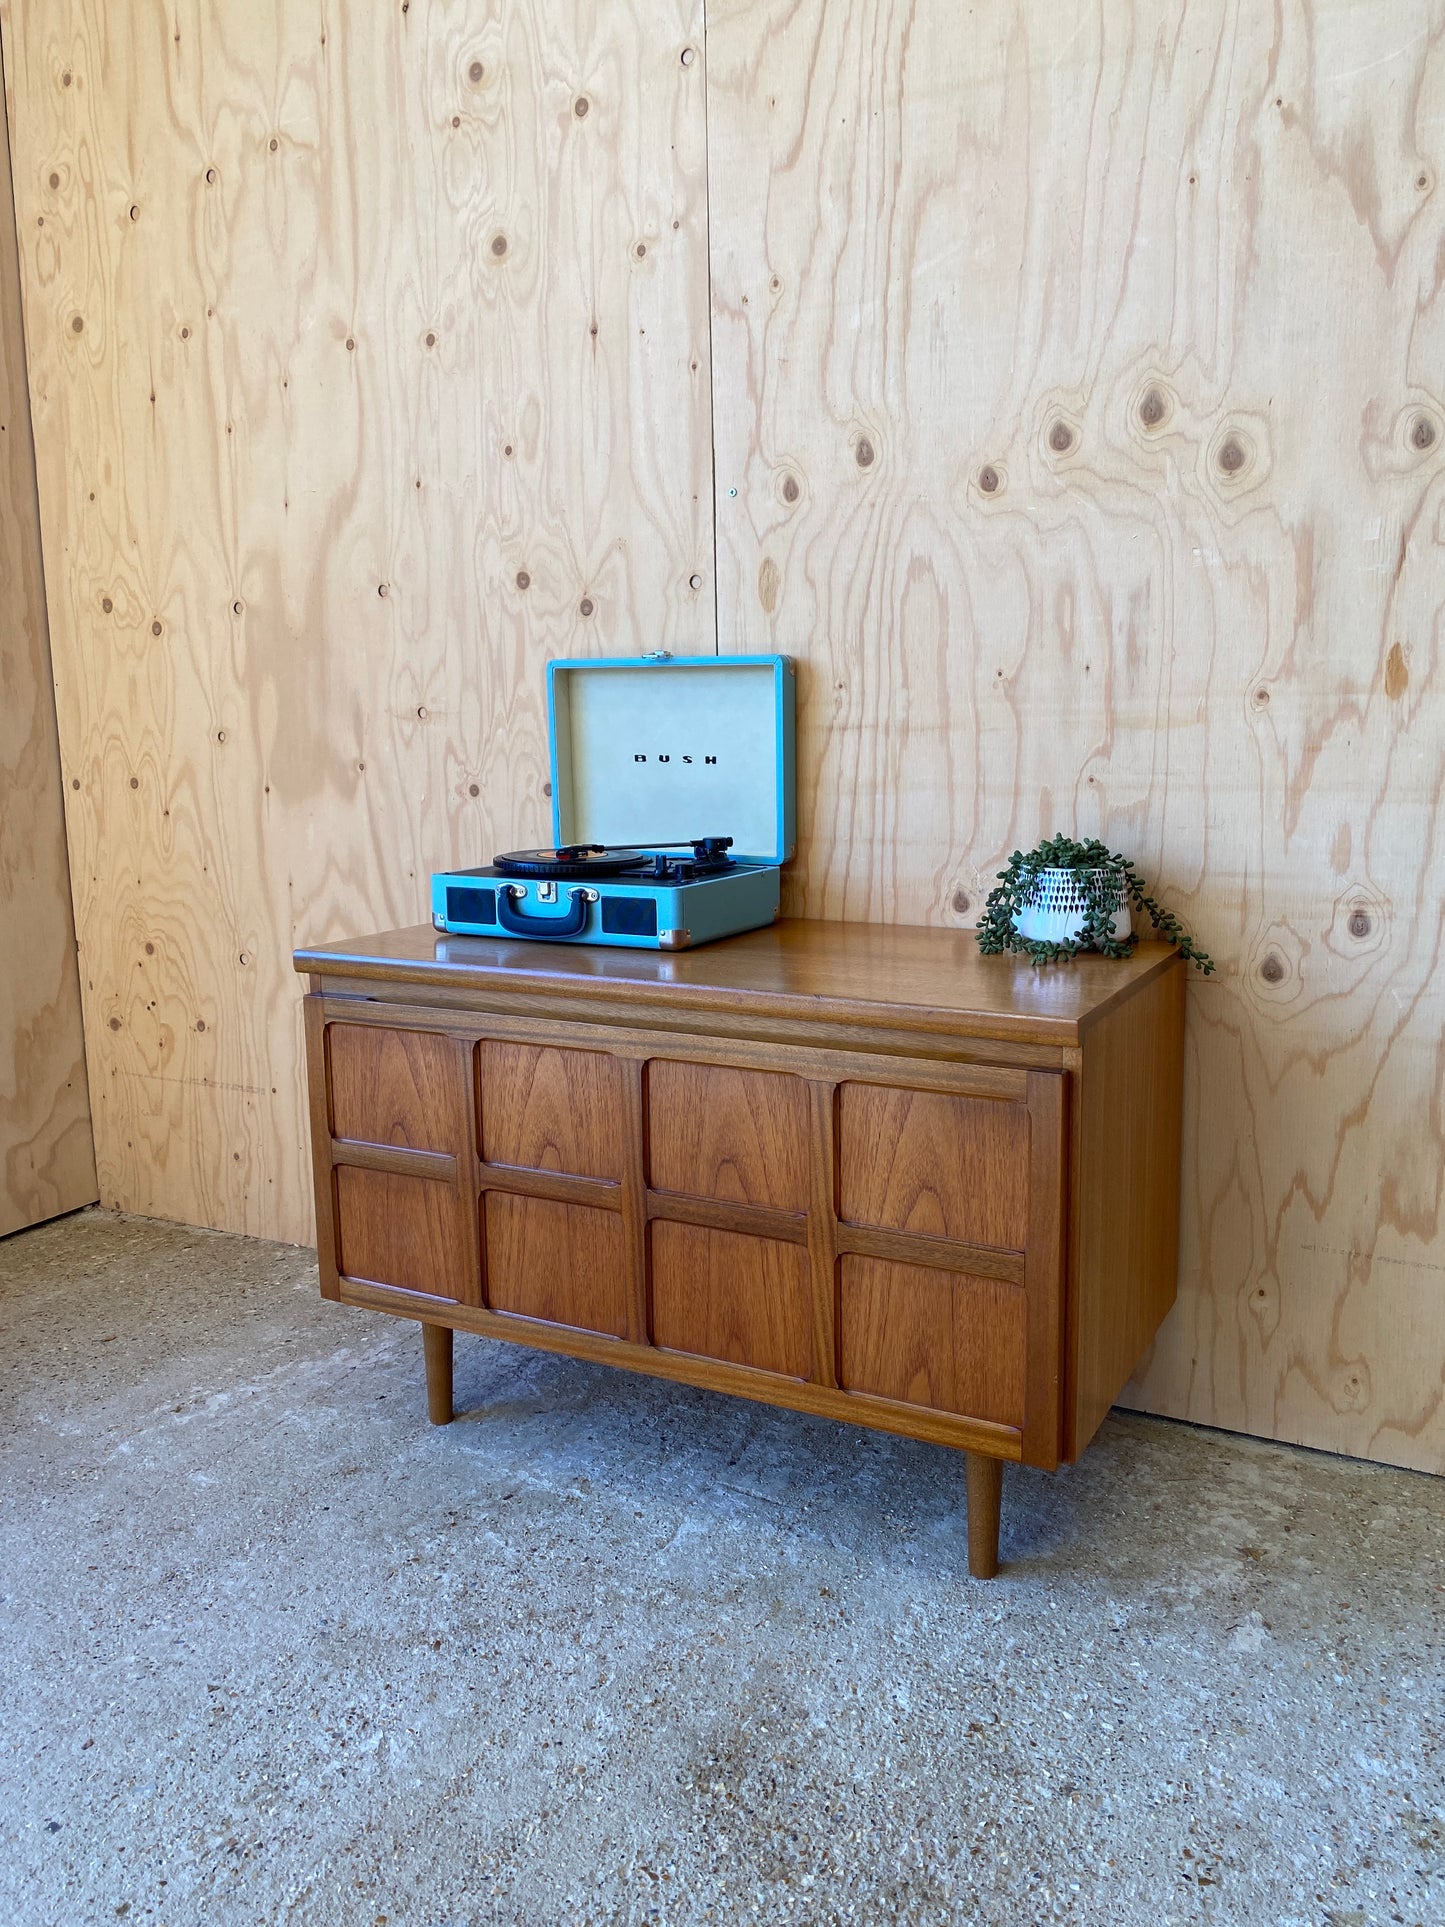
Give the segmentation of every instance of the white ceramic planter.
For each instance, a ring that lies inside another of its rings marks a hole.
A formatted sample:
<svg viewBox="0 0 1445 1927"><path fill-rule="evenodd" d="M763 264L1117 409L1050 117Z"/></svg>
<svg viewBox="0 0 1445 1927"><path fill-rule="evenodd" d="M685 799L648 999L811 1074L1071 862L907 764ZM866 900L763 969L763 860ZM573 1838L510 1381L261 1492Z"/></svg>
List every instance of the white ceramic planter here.
<svg viewBox="0 0 1445 1927"><path fill-rule="evenodd" d="M1015 928L1025 940L1049 943L1067 943L1077 940L1082 932L1087 912L1082 880L1086 875L1103 876L1118 875L1107 871L1081 872L1058 868L1045 868L1035 872L1031 895L1015 914ZM1126 940L1132 932L1132 916L1126 895L1114 916L1111 935L1118 941ZM1118 878L1119 889L1124 890L1123 878Z"/></svg>

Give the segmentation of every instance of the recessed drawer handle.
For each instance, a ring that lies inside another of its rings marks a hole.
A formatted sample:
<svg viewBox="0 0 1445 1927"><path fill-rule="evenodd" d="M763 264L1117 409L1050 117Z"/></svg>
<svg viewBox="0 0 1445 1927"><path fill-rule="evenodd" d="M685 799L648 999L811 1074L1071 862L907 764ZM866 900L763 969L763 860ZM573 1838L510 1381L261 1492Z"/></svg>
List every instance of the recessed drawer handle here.
<svg viewBox="0 0 1445 1927"><path fill-rule="evenodd" d="M517 908L515 900L526 895L522 886L503 886L497 895L497 918L504 929L514 934L531 936L544 935L555 939L580 935L586 925L589 902L595 893L579 888L569 891L570 909L561 916L544 916L528 914Z"/></svg>

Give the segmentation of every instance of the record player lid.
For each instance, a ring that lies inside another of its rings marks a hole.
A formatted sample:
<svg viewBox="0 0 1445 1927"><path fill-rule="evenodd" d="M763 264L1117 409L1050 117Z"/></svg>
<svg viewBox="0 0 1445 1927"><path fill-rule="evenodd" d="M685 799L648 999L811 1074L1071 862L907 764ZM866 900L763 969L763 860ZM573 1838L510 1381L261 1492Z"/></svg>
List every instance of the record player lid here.
<svg viewBox="0 0 1445 1927"><path fill-rule="evenodd" d="M585 843L653 848L710 833L733 837L732 856L746 861L780 863L792 857L795 840L794 719L795 671L790 659L781 656L669 657L662 654L644 658L553 661L547 671L553 798L553 840L557 845Z"/></svg>

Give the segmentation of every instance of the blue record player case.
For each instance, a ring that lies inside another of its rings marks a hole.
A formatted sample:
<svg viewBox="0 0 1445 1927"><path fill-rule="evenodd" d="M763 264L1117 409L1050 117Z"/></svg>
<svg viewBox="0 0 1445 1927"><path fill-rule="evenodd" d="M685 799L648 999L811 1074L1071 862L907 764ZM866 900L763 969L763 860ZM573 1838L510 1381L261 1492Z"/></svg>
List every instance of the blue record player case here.
<svg viewBox="0 0 1445 1927"><path fill-rule="evenodd" d="M643 658L556 660L547 667L554 850L522 853L476 868L432 876L432 920L437 929L453 934L677 950L768 924L779 912L780 868L795 850L795 668L782 656L670 657L662 652ZM621 854L637 859L614 867L609 858ZM703 844L727 844L725 855Z"/></svg>

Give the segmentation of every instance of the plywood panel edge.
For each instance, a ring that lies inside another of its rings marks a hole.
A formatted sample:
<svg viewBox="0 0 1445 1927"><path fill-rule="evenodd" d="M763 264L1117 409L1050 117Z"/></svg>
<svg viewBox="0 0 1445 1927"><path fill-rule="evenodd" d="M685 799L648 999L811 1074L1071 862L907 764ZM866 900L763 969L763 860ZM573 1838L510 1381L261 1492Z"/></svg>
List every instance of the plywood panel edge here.
<svg viewBox="0 0 1445 1927"><path fill-rule="evenodd" d="M0 402L0 697L0 1236L93 1201L97 1188L50 649L21 298L8 116L0 102ZM5 64L4 25L0 21L0 69Z"/></svg>

